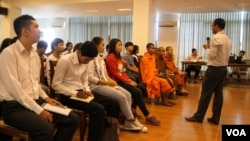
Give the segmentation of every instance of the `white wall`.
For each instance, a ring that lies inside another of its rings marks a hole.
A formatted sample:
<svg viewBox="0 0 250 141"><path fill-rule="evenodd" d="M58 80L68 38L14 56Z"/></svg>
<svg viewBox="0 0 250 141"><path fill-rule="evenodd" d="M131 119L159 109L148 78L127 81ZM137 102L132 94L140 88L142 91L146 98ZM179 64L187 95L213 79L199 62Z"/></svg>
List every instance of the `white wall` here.
<svg viewBox="0 0 250 141"><path fill-rule="evenodd" d="M16 7L13 7L9 1L0 1L0 5L3 7L9 8L8 9L8 14L7 16L3 15L0 15L0 44L2 43L2 39L3 40L6 38L14 38L12 37L16 36L14 31L13 28L13 23L14 19L20 15L21 13L21 9Z"/></svg>
<svg viewBox="0 0 250 141"><path fill-rule="evenodd" d="M48 47L46 52L49 52L51 49L50 45L52 40L55 38L60 38L65 41L63 42L66 44L67 41L68 43L68 18L49 18L51 19L45 18L36 18L37 21L39 25L39 27L42 33L41 40L45 40L48 44ZM56 25L59 27L54 27L51 25Z"/></svg>
<svg viewBox="0 0 250 141"><path fill-rule="evenodd" d="M174 50L175 60L176 63L179 62L178 57L178 24L174 27L159 27L158 30L158 44L157 42L158 47L164 47L164 48L168 46L172 46ZM171 14L168 14L164 15L159 15L159 23L162 22L171 22L176 21L178 23L179 19L179 15Z"/></svg>
<svg viewBox="0 0 250 141"><path fill-rule="evenodd" d="M150 42L153 42L153 44L155 40L154 37L154 8L152 2L152 0L134 0L133 3L133 20L132 39L133 43L139 46L139 55L143 55L146 51L146 44Z"/></svg>

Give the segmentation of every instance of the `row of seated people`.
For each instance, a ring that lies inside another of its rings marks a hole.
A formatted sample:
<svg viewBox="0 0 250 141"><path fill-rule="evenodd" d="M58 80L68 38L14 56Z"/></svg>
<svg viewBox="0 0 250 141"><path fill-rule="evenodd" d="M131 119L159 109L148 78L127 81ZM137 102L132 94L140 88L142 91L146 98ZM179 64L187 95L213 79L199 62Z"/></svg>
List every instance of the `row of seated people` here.
<svg viewBox="0 0 250 141"><path fill-rule="evenodd" d="M143 95L149 96L147 92L152 91L156 92L156 98L160 94L171 94L175 90L174 86L169 86L169 82L163 79L158 85L156 89L149 88L149 85L147 85L147 90L140 82L136 82L129 78L123 71L123 64L127 64L125 66L129 65L122 60L120 56L119 58L122 48L122 42L118 39L114 39L110 41L109 46L109 54L106 59L106 64L101 56L104 50L104 43L103 38L97 37L92 40L97 44L99 54L94 60L89 62L89 74L88 78L90 83L90 87L92 92L106 96L111 97L121 102L120 105L122 111L124 114L124 100L124 95L129 92L133 99L132 105L132 109L135 111L137 104L146 118L146 121L150 123L156 125L160 122L152 116L147 109L143 101ZM131 115L129 116L125 114L125 116L127 119L123 128L128 131L132 124L128 121L133 121L135 118L130 119ZM56 81L57 68L55 71L55 77L53 80L52 87L60 93L60 88L56 88L56 86L53 86L54 81ZM118 85L121 87L118 87L119 91L111 88ZM163 103L168 106L172 106L174 103L167 103ZM120 94L123 98L117 97L119 94L114 95L115 92ZM62 79L65 76L65 74L58 77ZM146 127L140 129L145 132L146 131ZM51 55L55 54L57 49L55 49ZM159 85L163 82L166 85ZM60 40L58 44L62 43L62 40ZM115 54L119 54L116 58ZM58 70L62 71L63 69L61 68ZM163 86L162 88L158 88L159 86ZM115 91L112 94L111 91ZM181 93L187 93L186 91ZM57 55L60 56L59 52ZM66 102L62 104L67 104ZM134 131L134 127L132 125L133 129ZM63 63L64 65L67 63ZM93 74L94 71L94 76ZM157 78L160 79L162 78ZM129 105L125 106L126 107Z"/></svg>
<svg viewBox="0 0 250 141"><path fill-rule="evenodd" d="M77 127L79 120L78 116L72 112L67 117L54 113L52 114L40 107L44 102L52 104L62 104L75 109L81 110L90 114L88 134L88 141L95 141L103 140L104 126L105 115L118 118L121 111L126 119L122 129L129 130L138 130L142 132L148 132L147 127L140 123L133 114L131 108L135 110L137 105L144 115L147 123L154 125L159 125L160 121L153 115L148 110L143 100L143 93L150 98L154 95L156 97L163 96L164 103L168 106L172 105L167 96L174 92L175 88L165 79L158 77L156 67L152 67L154 73L149 72L149 76L142 75L142 81L146 85L140 85L136 82L130 79L124 72L124 63L121 56L122 46L122 42L118 39L112 39L109 43L109 52L105 63L102 57L98 54L104 52L104 40L99 37L95 37L92 41L87 41L81 44L79 48L75 52L61 57L64 41L58 38L52 41L52 53L46 60L46 67L49 61L50 56L54 56L57 61L56 68L47 67L46 72L48 86L53 88L60 96L60 102L50 97L44 92L39 84L39 75L44 74L40 68L44 67L43 63L31 45L39 40L39 34L38 25L34 18L27 15L23 15L15 20L15 29L18 39L0 54L2 68L0 73L1 77L1 100L3 100L3 120L9 125L25 131L29 132L32 140L60 140L71 140ZM150 42L147 46L148 51L145 55L140 64L140 70L141 74L146 73L147 70L143 70L142 64L146 65L155 66L155 60L152 64L146 60L154 55L154 45ZM75 96L81 98L85 98L91 96L95 97L93 101L89 103L80 102L70 99L70 96ZM26 24L21 23L28 19L30 29L26 30ZM53 68L55 70L53 78L48 75ZM54 128L51 123L57 124L56 134ZM152 75L154 78L150 81ZM37 118L38 115L43 118Z"/></svg>
<svg viewBox="0 0 250 141"><path fill-rule="evenodd" d="M95 98L93 99L98 103L102 103L103 99L98 101L98 97L108 97L109 99L113 99L118 102L120 107L121 111L126 119L122 129L129 130L139 130L142 132L147 132L147 128L139 122L133 114L131 108L131 104L134 111L138 105L145 117L147 123L155 125L159 125L160 121L149 112L143 100L143 96L142 92L138 88L131 84L117 80L114 76L120 76L115 74L112 76L108 75L108 71L106 69L106 64L100 54L104 52L104 41L101 37L96 37L92 40L97 46L97 54L93 54L94 47L90 46L92 42L79 43L75 45L74 53L68 55L62 56L59 51L61 47L60 44L63 44L63 40L56 38L52 43L53 53L47 58L46 65L46 71L48 82L56 92L61 94L60 97L62 104L90 113L96 113L93 108L88 110L87 111L84 107L78 106L83 104L75 102L68 97L74 95L78 96L78 93L75 93L75 90L80 88L83 83L84 91L92 92ZM48 75L52 68L48 68L49 59L53 55L55 59L56 57L58 62L55 68L54 76L52 82ZM110 48L116 48L121 41L116 39L110 41ZM97 132L96 128L100 129L100 127L89 124L89 130ZM97 125L96 119L91 118L94 115L90 116L90 121L92 121ZM80 66L77 62L77 57L79 61L83 61ZM112 105L108 105L106 109L113 107ZM87 51L84 55L82 51ZM39 46L37 51L41 50ZM86 47L83 49L84 45ZM40 45L40 42L37 44ZM44 52L44 50L40 52Z"/></svg>
<svg viewBox="0 0 250 141"><path fill-rule="evenodd" d="M50 56L54 55L53 56L54 57L49 57L47 58L47 57L43 55L47 47L47 46L46 42L42 41L39 41L37 45L37 52L39 55L41 59L42 65L41 64L41 69L45 69L43 68L45 67L43 63L46 57L47 63L49 60L48 58L56 58L57 52L59 57L57 59L61 57L60 49L59 52L57 47L58 45L61 49L63 45L63 41L62 40L57 38L52 43L52 47L55 47L53 53ZM131 112L130 111L130 116L125 114L125 116L130 117L132 117L130 120L127 120L127 122L125 122L124 129L129 130L131 130L133 127L133 130L137 129L138 131L138 127L132 126L134 125L129 122L128 121L135 120L135 118L133 118L133 116L131 116ZM94 68L96 69L97 65L101 63L103 66L98 69L101 69L102 67L106 67L105 63L103 62L94 62L97 60L101 61L99 60L101 59L100 56L98 57L89 63L89 66L95 66ZM105 91L106 88L101 89L99 87L96 91L105 95L106 95L112 94L112 95L109 96L113 97L112 96L115 92L110 93L110 91L111 90L117 90L115 89L111 89L106 90L106 94ZM115 82L110 79L111 81L110 83L109 81L101 83L103 81L97 83L104 85L108 85L113 86L117 85ZM103 39L97 37L93 39L97 45L102 43L103 41ZM130 99L127 92L127 96L126 94L126 90L119 88L120 90L121 91L120 94L123 90L123 94L120 95L126 95L127 99ZM127 101L121 98L117 101L121 101L120 107L124 107L125 106L121 106L122 104L124 105L124 101ZM148 120L151 118L147 119L149 122L153 122L153 124L158 124L157 121L158 120ZM169 86L166 86L168 92L165 92L168 94L172 92L174 90L172 89L168 90ZM148 115L147 112L148 114L147 110L144 109L146 108L142 108L144 115ZM150 49L155 49L153 44L151 44L147 45L151 47ZM63 104L68 105L70 105L69 103L75 103L73 102L66 103L64 101ZM123 113L128 113L128 110L123 110L122 109ZM76 45L79 47L80 47L84 44L82 43ZM50 68L46 67L48 71L47 72L48 75L50 71ZM121 45L121 41L117 39L114 39L114 41L120 42ZM128 45L125 45L127 50L132 47L128 47ZM123 56L123 59L129 61L125 58L129 58L125 56ZM48 84L44 83L44 85L47 85L51 83L51 81L48 81ZM153 91L157 91L161 89L153 89ZM126 62L125 65L126 67L128 64L128 62ZM170 83L165 85L168 85L172 83L173 82L167 82ZM164 89L162 92L162 89L160 93L164 93ZM130 105L131 105L129 101L127 107ZM59 88L59 91L63 89L64 88ZM65 67L65 65L65 63L62 63L64 67ZM106 73L104 69L104 74L107 74L107 71ZM130 76L128 72L126 71L129 77ZM127 44L129 44L133 46L133 44L129 43ZM160 51L163 48L159 48ZM152 54L155 54L153 50ZM60 71L61 73L62 69L59 69ZM94 75L100 75L98 73ZM143 128L145 132L145 130L147 128ZM106 75L106 77L110 77L107 75ZM152 92L152 88L149 88L151 90ZM75 107L71 105L71 106L69 107ZM67 68L72 68L70 67L66 67ZM94 82L96 83L95 80L94 78ZM138 103L139 107L141 106ZM110 61L108 62L112 62L114 61ZM98 70L96 70L96 72L98 72ZM44 73L40 75L44 75ZM41 77L41 81L43 77ZM142 107L144 107L143 105L142 103ZM101 73L102 71L99 70ZM125 86L123 87L126 87L126 83ZM147 89L149 92L148 88L148 86ZM76 51L80 49L75 50ZM102 53L102 51L99 52ZM128 69L128 67L125 68ZM171 86L172 88L174 87L172 86ZM95 97L97 97L96 94ZM84 110L85 112L87 111L85 110ZM140 128L139 128L140 130L142 129ZM154 62L156 61L151 61ZM48 66L50 65L45 65ZM92 71L94 72L93 69ZM45 71L40 71L43 72ZM163 82L164 84L164 79ZM143 90L142 88L140 89ZM155 92L158 93L160 92ZM81 102L80 105L82 104ZM80 104L75 104L78 105ZM136 105L134 108L135 109ZM100 46L102 46L101 44ZM56 74L58 74L57 72ZM62 79L64 79L63 77ZM50 80L49 78L48 80ZM62 81L61 79L60 81ZM121 83L120 85L122 85ZM142 87L144 86L140 86ZM94 91L93 89L92 91ZM108 90L109 92L107 92ZM82 107L81 105L80 107ZM91 80L91 77L90 78ZM145 90L144 91L145 93ZM156 96L157 98L157 95ZM132 106L133 108L133 105Z"/></svg>

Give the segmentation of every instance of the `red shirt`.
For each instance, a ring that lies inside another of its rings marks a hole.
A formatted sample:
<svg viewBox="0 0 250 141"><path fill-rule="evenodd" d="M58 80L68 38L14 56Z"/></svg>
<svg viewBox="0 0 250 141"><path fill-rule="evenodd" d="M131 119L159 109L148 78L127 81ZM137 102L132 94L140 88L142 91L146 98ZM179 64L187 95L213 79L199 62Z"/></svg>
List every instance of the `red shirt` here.
<svg viewBox="0 0 250 141"><path fill-rule="evenodd" d="M112 53L108 55L106 59L106 66L109 77L113 79L117 82L123 82L130 83L131 81L128 76L124 73L124 69L123 64L121 59L117 59L115 55Z"/></svg>

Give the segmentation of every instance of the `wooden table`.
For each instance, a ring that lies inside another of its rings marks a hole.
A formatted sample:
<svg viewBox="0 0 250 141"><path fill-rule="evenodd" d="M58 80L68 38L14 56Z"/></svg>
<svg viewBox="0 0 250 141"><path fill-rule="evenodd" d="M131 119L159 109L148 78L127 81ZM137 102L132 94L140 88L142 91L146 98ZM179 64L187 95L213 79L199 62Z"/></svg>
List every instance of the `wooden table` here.
<svg viewBox="0 0 250 141"><path fill-rule="evenodd" d="M186 66L189 65L193 65L200 66L208 64L204 61L183 61L181 62L182 64L182 72L185 72Z"/></svg>
<svg viewBox="0 0 250 141"><path fill-rule="evenodd" d="M191 61L183 61L181 62L182 64L182 71L184 72L187 65L197 65L198 66L207 65L207 62L203 61L195 61L197 62ZM232 64L228 64L228 67L250 67L250 64L238 64L234 63Z"/></svg>

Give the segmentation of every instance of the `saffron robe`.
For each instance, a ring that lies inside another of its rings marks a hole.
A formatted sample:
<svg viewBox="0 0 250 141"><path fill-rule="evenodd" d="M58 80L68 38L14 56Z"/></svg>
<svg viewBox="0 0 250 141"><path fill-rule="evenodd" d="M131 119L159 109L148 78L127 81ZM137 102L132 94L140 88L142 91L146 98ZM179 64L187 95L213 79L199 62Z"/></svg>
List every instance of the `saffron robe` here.
<svg viewBox="0 0 250 141"><path fill-rule="evenodd" d="M171 86L166 79L158 77L158 70L156 69L155 56L149 53L145 53L140 63L140 70L142 78L142 81L146 83L147 87L148 97L151 98L154 96L155 97L160 97L162 93L163 94L169 94L174 91L175 91L175 87L171 87Z"/></svg>
<svg viewBox="0 0 250 141"><path fill-rule="evenodd" d="M177 80L179 86L183 86L185 85L184 76L185 75L180 75L179 71L176 66L174 62L174 61L173 57L167 54L166 54L163 59L164 59L164 62L168 70L172 71L174 74Z"/></svg>

